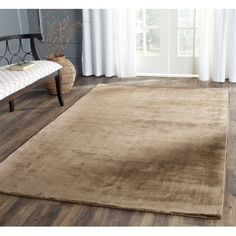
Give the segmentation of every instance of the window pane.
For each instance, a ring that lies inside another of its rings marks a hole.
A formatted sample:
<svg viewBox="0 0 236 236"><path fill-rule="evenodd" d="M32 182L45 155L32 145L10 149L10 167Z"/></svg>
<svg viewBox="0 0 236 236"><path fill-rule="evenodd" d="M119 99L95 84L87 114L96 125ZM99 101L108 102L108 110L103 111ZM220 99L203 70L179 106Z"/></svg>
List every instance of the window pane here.
<svg viewBox="0 0 236 236"><path fill-rule="evenodd" d="M193 29L180 29L178 30L179 48L179 55L182 56L193 56Z"/></svg>
<svg viewBox="0 0 236 236"><path fill-rule="evenodd" d="M148 29L146 33L146 55L159 55L160 53L160 30L158 29Z"/></svg>
<svg viewBox="0 0 236 236"><path fill-rule="evenodd" d="M136 49L138 54L143 54L143 33L137 33L136 36Z"/></svg>
<svg viewBox="0 0 236 236"><path fill-rule="evenodd" d="M136 10L135 14L136 12L136 26L142 26L143 24L143 10Z"/></svg>
<svg viewBox="0 0 236 236"><path fill-rule="evenodd" d="M189 10L189 9L187 10L178 10L178 26L181 27L194 27L194 10Z"/></svg>
<svg viewBox="0 0 236 236"><path fill-rule="evenodd" d="M159 26L160 24L160 19L159 10L152 9L148 9L147 11L146 9L146 26Z"/></svg>
<svg viewBox="0 0 236 236"><path fill-rule="evenodd" d="M195 11L196 17L196 22L195 27L199 28L200 26L200 11L198 10Z"/></svg>

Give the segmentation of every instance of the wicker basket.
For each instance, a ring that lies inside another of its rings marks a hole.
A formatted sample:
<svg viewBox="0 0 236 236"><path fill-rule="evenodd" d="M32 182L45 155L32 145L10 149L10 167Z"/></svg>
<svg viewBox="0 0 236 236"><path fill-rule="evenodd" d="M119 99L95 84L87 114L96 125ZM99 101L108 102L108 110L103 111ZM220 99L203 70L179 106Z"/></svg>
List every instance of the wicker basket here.
<svg viewBox="0 0 236 236"><path fill-rule="evenodd" d="M61 80L62 86L62 94L66 94L70 91L74 84L76 75L76 71L74 66L65 56L57 57L50 55L47 59L51 61L55 62L61 65L62 67L61 71L62 75L62 82ZM44 83L44 88L51 94L56 95L57 93L56 89L55 78L52 78L50 79Z"/></svg>

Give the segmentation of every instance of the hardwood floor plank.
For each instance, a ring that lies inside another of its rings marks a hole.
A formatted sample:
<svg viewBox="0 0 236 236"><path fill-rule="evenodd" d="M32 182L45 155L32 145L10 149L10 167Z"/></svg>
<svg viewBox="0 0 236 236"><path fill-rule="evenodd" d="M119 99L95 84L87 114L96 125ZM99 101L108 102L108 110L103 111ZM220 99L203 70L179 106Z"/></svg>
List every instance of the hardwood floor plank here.
<svg viewBox="0 0 236 236"><path fill-rule="evenodd" d="M142 222L141 220L140 226L158 226L153 224L155 216L155 214L153 213L142 213L143 215Z"/></svg>
<svg viewBox="0 0 236 236"><path fill-rule="evenodd" d="M77 219L77 217L79 210L79 206L78 204L74 204L74 205L65 216L64 221L63 219L60 223L61 226L74 226Z"/></svg>
<svg viewBox="0 0 236 236"><path fill-rule="evenodd" d="M109 212L110 211L103 207L96 207L93 217L88 221L87 226L107 226L107 219Z"/></svg>
<svg viewBox="0 0 236 236"><path fill-rule="evenodd" d="M60 213L63 209L63 206L62 208L59 204L57 205L48 206L46 209L46 211L38 221L36 225L39 226L50 226L54 224L52 223L56 220Z"/></svg>
<svg viewBox="0 0 236 236"><path fill-rule="evenodd" d="M29 199L17 197L14 197L13 202L14 200L14 202L8 210L2 216L0 220L0 225L4 225L13 226L17 224L17 225L21 225L23 222L23 220L24 218L29 216L35 209L38 206L39 202L35 201L33 200L35 199Z"/></svg>
<svg viewBox="0 0 236 236"><path fill-rule="evenodd" d="M0 198L1 199L0 202L1 202L0 209L0 226L6 225L4 224L6 212L9 211L9 210L15 202L16 200L15 198L7 195L2 195L1 193Z"/></svg>
<svg viewBox="0 0 236 236"><path fill-rule="evenodd" d="M104 211L106 216L104 217L103 221L103 225L106 226L126 226L130 225L130 223L132 216L135 212L136 211L131 211L127 210L124 212L123 210L117 209L113 209L105 208L105 210Z"/></svg>
<svg viewBox="0 0 236 236"><path fill-rule="evenodd" d="M76 219L73 225L76 226L86 226L91 225L90 222L93 218L95 214L96 209L95 207L89 206L89 207L85 205L79 205L77 209L76 215Z"/></svg>
<svg viewBox="0 0 236 236"><path fill-rule="evenodd" d="M57 217L57 219L56 217L52 223L52 226L62 226L64 221L65 221L66 218L70 211L73 207L74 204L69 203L67 204L60 204L61 209ZM66 226L65 224L64 226ZM67 226L69 226L68 224Z"/></svg>
<svg viewBox="0 0 236 236"><path fill-rule="evenodd" d="M33 212L26 217L22 224L22 226L50 226L54 223L53 222L57 217L60 211L61 205L60 207L60 203L56 202L50 203L50 201L47 201L39 200L39 203Z"/></svg>

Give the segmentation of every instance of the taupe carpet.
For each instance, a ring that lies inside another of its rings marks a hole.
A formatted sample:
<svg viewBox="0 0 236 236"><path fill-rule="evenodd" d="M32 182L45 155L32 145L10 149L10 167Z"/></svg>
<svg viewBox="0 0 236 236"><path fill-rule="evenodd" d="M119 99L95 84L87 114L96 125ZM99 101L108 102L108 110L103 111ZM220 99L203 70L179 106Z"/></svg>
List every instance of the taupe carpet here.
<svg viewBox="0 0 236 236"><path fill-rule="evenodd" d="M226 153L228 114L228 89L205 89L157 88L145 85L140 86L132 85L101 85L94 89L54 121L42 130L0 164L0 192L5 193L39 198L121 208L127 209L202 217L208 217L219 218L222 213Z"/></svg>

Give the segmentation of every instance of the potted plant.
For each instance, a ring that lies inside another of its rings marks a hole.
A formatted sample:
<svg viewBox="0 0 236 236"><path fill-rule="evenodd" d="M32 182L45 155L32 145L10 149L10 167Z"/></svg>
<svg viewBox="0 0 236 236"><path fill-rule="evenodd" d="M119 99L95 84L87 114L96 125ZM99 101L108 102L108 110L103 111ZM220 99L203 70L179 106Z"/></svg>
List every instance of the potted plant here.
<svg viewBox="0 0 236 236"><path fill-rule="evenodd" d="M43 34L47 42L47 46L49 46L50 53L47 58L49 60L57 63L62 66L61 74L62 72L62 94L66 94L70 91L74 84L76 76L76 70L74 66L69 59L65 57L64 51L65 53L65 48L72 36L81 24L77 21L71 22L68 16L65 11L61 11L60 14L56 13L55 14L51 13L45 16L46 21L43 25ZM44 86L50 94L57 94L55 82L54 77L46 82L45 81Z"/></svg>

